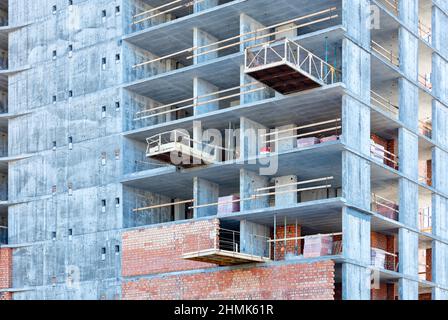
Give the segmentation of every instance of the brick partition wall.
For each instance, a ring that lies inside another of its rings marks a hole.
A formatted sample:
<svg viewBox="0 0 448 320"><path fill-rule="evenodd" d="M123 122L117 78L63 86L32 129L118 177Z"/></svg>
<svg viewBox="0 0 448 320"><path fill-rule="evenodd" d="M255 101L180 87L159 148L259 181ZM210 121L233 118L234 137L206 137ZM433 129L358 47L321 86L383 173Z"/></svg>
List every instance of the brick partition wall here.
<svg viewBox="0 0 448 320"><path fill-rule="evenodd" d="M122 299L127 300L158 300L189 299L193 300L214 299L236 299L249 300L270 299L303 300L334 300L334 262L329 260L307 264L294 264L215 271L197 272L189 274L175 275L142 279L124 282L122 286Z"/></svg>
<svg viewBox="0 0 448 320"><path fill-rule="evenodd" d="M297 255L301 254L301 240L288 240L285 247L285 242L276 242L275 247L276 245L276 260L285 260L286 255L290 254ZM296 225L294 224L292 225L286 225L286 238L293 238L301 236L301 228L299 224L296 231ZM285 238L285 226L278 226L276 230L276 238L279 239Z"/></svg>
<svg viewBox="0 0 448 320"><path fill-rule="evenodd" d="M12 249L8 248L0 248L0 289L7 289L11 288L12 284ZM0 292L0 300L12 300L12 293L6 292Z"/></svg>
<svg viewBox="0 0 448 320"><path fill-rule="evenodd" d="M8 248L0 248L0 289L7 289L11 287L12 277L12 249Z"/></svg>
<svg viewBox="0 0 448 320"><path fill-rule="evenodd" d="M122 235L122 276L136 276L195 269L215 267L216 265L212 264L190 261L182 259L182 254L207 249L212 249L215 243L214 236L219 225L219 219L210 219L212 220L189 221L181 223L174 223L126 231Z"/></svg>

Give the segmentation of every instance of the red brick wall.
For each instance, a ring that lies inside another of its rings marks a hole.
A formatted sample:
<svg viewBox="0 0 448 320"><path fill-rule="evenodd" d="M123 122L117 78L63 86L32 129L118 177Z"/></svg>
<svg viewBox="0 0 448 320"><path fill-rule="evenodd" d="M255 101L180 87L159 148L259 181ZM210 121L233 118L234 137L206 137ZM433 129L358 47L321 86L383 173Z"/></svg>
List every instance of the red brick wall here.
<svg viewBox="0 0 448 320"><path fill-rule="evenodd" d="M395 289L394 284L391 284L381 283L379 289L371 289L371 300L394 300L395 298Z"/></svg>
<svg viewBox="0 0 448 320"><path fill-rule="evenodd" d="M430 293L423 293L425 294L420 294L419 296L419 300L432 300L432 294Z"/></svg>
<svg viewBox="0 0 448 320"><path fill-rule="evenodd" d="M122 276L132 276L153 274L203 268L215 267L217 265L212 264L190 261L182 259L182 254L206 249L210 249L214 247L213 233L219 226L219 220L213 219L214 220L188 221L178 224L170 224L144 228L136 230L125 231L122 235Z"/></svg>
<svg viewBox="0 0 448 320"><path fill-rule="evenodd" d="M12 283L12 249L8 248L0 248L0 289L6 289L11 287Z"/></svg>
<svg viewBox="0 0 448 320"><path fill-rule="evenodd" d="M124 300L158 300L189 299L193 300L214 299L240 299L244 300L273 299L300 300L334 300L334 261L324 261L310 264L293 264L277 266L204 272L194 274L165 276L160 278L146 279L124 282L122 286L122 296Z"/></svg>
<svg viewBox="0 0 448 320"><path fill-rule="evenodd" d="M276 249L276 256L277 254L276 260L284 260L286 255L286 254L290 253L296 255L301 254L301 240L295 241L296 240L286 241L286 247L284 241L275 243ZM296 229L295 223L294 225L286 225L286 238L293 238L301 236L301 227L297 225L297 234ZM285 226L278 226L276 230L276 238L281 239L285 237ZM295 247L297 242L297 248Z"/></svg>
<svg viewBox="0 0 448 320"><path fill-rule="evenodd" d="M426 280L428 281L432 281L432 249L430 248L426 250Z"/></svg>
<svg viewBox="0 0 448 320"><path fill-rule="evenodd" d="M12 293L8 292L0 292L0 301L8 300L12 300Z"/></svg>
<svg viewBox="0 0 448 320"><path fill-rule="evenodd" d="M430 186L432 186L432 160L427 160L426 166L427 172L427 184Z"/></svg>

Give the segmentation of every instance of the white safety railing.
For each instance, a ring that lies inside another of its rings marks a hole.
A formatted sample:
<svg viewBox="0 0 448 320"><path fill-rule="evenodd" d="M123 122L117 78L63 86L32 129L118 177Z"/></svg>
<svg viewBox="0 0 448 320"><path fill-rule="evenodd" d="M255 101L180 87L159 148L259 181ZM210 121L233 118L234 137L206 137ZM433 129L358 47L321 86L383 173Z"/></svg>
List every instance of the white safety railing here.
<svg viewBox="0 0 448 320"><path fill-rule="evenodd" d="M432 178L428 176L422 175L419 174L418 179L419 182L422 183L427 184L425 185L431 186L432 184Z"/></svg>
<svg viewBox="0 0 448 320"><path fill-rule="evenodd" d="M179 11L179 10L183 10L191 8L195 5L205 1L206 0L175 0L164 4L145 11L139 13L132 16L132 24L140 24L151 20L158 17L165 15L172 14ZM193 13L193 9L191 9L189 13Z"/></svg>
<svg viewBox="0 0 448 320"><path fill-rule="evenodd" d="M188 48L137 64L133 65L132 68L137 68L163 60L184 57L187 61L198 57L231 49L239 50L242 45L248 46L255 42L261 42L268 41L273 37L288 31L294 31L305 27L309 27L314 24L320 23L338 18L337 9L336 7L332 7L303 16L295 17L295 18L278 23L270 25L224 39L198 46Z"/></svg>
<svg viewBox="0 0 448 320"><path fill-rule="evenodd" d="M243 85L221 90L216 91L209 93L178 101L173 103L162 105L152 108L142 110L135 113L134 121L142 120L187 110L198 108L212 104L218 104L222 101L233 102L231 101L239 100L246 95L261 91L267 88L258 82L252 82Z"/></svg>
<svg viewBox="0 0 448 320"><path fill-rule="evenodd" d="M419 120L419 129L420 133L430 139L432 138L432 125L430 120L428 121L423 121Z"/></svg>
<svg viewBox="0 0 448 320"><path fill-rule="evenodd" d="M371 156L374 160L378 160L382 162L384 164L396 170L398 170L399 163L399 159L397 155L389 151L385 148L380 145L376 144L372 139L371 141L371 146L370 150Z"/></svg>
<svg viewBox="0 0 448 320"><path fill-rule="evenodd" d="M425 208L419 209L419 227L420 231L425 232L431 233L432 229L432 207L429 207Z"/></svg>
<svg viewBox="0 0 448 320"><path fill-rule="evenodd" d="M271 238L259 235L251 234L252 233L242 234L238 231L219 227L211 233L206 235L202 234L198 234L194 237L196 242L193 246L183 247L182 250L182 254L190 254L195 252L199 252L207 250L217 250L236 253L239 253L255 257L262 258L271 259L271 249L270 242Z"/></svg>
<svg viewBox="0 0 448 320"><path fill-rule="evenodd" d="M302 73L311 78L322 85L328 85L340 81L341 71L317 56L297 43L287 38L273 42L268 42L264 44L250 47L245 50L245 72L248 73L261 69L267 68L279 64L288 64L297 69Z"/></svg>
<svg viewBox="0 0 448 320"><path fill-rule="evenodd" d="M371 42L371 49L389 62L396 66L400 65L399 64L399 57L394 54L393 51L385 48L375 41L373 39Z"/></svg>
<svg viewBox="0 0 448 320"><path fill-rule="evenodd" d="M390 10L393 14L398 15L399 11L398 2L400 0L376 0L380 3L383 4L386 8L386 9Z"/></svg>
<svg viewBox="0 0 448 320"><path fill-rule="evenodd" d="M429 75L418 74L418 80L419 84L430 91L432 91L432 84Z"/></svg>
<svg viewBox="0 0 448 320"><path fill-rule="evenodd" d="M418 30L420 38L430 44L431 44L432 40L432 32L431 27L430 27L426 25L420 20L419 19L418 26Z"/></svg>
<svg viewBox="0 0 448 320"><path fill-rule="evenodd" d="M395 116L397 116L399 111L399 107L391 102L390 100L382 96L374 91L371 91L371 104L378 107L382 108L382 109L391 113Z"/></svg>
<svg viewBox="0 0 448 320"><path fill-rule="evenodd" d="M282 130L276 130L259 136L263 139L267 146L272 146L279 142L283 140L294 139L298 139L314 137L320 141L317 143L321 143L320 139L324 139L327 137L335 137L337 140L341 134L342 127L341 122L341 118L338 118L329 120L286 129ZM269 150L273 150L271 147Z"/></svg>
<svg viewBox="0 0 448 320"><path fill-rule="evenodd" d="M382 249L381 249L373 247L371 249L371 266L375 268L385 269L388 270L398 272L398 267L399 263L397 254L394 254Z"/></svg>
<svg viewBox="0 0 448 320"><path fill-rule="evenodd" d="M342 255L342 239L343 233L341 232L322 234L318 234L303 236L288 237L284 231L284 237L276 237L267 241L273 245L273 260L285 260L288 254L290 254L297 256L304 255L305 258L310 257L314 257L336 255ZM314 243L309 246L312 252L306 252L307 240L314 240L317 238L331 238L331 240L328 247L324 250ZM335 237L339 237L339 240L335 240ZM276 234L275 229L273 234Z"/></svg>
<svg viewBox="0 0 448 320"><path fill-rule="evenodd" d="M394 220L398 220L399 214L399 207L397 203L391 200L385 198L374 193L372 193L371 198L371 210L380 214L386 217Z"/></svg>

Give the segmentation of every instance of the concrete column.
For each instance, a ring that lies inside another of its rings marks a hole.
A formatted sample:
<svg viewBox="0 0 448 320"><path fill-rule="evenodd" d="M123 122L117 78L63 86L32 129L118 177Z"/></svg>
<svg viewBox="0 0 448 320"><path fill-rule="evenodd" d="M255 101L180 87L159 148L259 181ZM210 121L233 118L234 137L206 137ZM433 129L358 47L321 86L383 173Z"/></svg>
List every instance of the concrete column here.
<svg viewBox="0 0 448 320"><path fill-rule="evenodd" d="M432 65L432 74L433 94L445 104L448 104L448 64L439 54L443 55L446 59L448 56L448 18L447 14L448 10L448 1L434 0L434 4L432 13L433 45L438 51L433 54ZM433 100L432 110L433 116L433 139L437 145L433 149L432 159L433 187L444 194L448 194L448 154L442 148L448 148L448 109L438 101ZM432 242L432 281L438 285L448 288L448 270L447 266L448 258L448 245L435 240ZM434 193L432 199L432 231L435 236L448 240L448 198ZM444 300L448 299L448 291L440 288L433 288L433 299L438 300Z"/></svg>
<svg viewBox="0 0 448 320"><path fill-rule="evenodd" d="M246 220L240 221L240 252L258 256L269 257L269 246L267 241L270 236L270 227L258 224Z"/></svg>
<svg viewBox="0 0 448 320"><path fill-rule="evenodd" d="M434 5L432 11L432 44L445 58L448 57L448 33L446 32L448 25L448 15L446 14L448 11L448 2L445 0L433 0Z"/></svg>
<svg viewBox="0 0 448 320"><path fill-rule="evenodd" d="M288 151L297 147L297 137L291 137L297 134L296 126L295 124L291 124L289 125L281 126L274 129L279 132L281 132L272 136L279 140L275 142L275 152L281 152Z"/></svg>
<svg viewBox="0 0 448 320"><path fill-rule="evenodd" d="M193 51L195 55L202 54L198 56L195 56L193 60L195 64L201 63L218 57L218 51L214 51L210 52L208 51L218 48L218 45L213 44L219 40L217 38L197 28L193 28L193 43L194 47L200 47L207 46Z"/></svg>
<svg viewBox="0 0 448 320"><path fill-rule="evenodd" d="M276 40L277 39L284 39L282 38L294 39L296 36L297 38L298 30L297 28L293 28L297 25L293 23L291 23L289 24L280 26L280 27L275 28L275 32L281 32L275 35Z"/></svg>
<svg viewBox="0 0 448 320"><path fill-rule="evenodd" d="M218 5L219 4L219 0L207 0L197 3L194 4L194 11L195 13L209 9L214 7Z"/></svg>
<svg viewBox="0 0 448 320"><path fill-rule="evenodd" d="M195 201L195 206L198 206L208 204L217 203L219 196L219 185L201 178L195 177L194 180L193 193ZM194 218L199 218L207 216L212 216L217 214L217 206L208 206L206 207L198 208L194 208Z"/></svg>
<svg viewBox="0 0 448 320"><path fill-rule="evenodd" d="M413 84L404 78L399 78L398 82L399 98L399 118L405 126L409 127L413 132L418 132L418 125L419 103L419 89Z"/></svg>
<svg viewBox="0 0 448 320"><path fill-rule="evenodd" d="M268 187L269 183L269 179L267 177L261 176L251 171L240 169L240 195L241 199L246 199L251 197L257 193L256 190L260 188ZM265 197L259 197L249 200L241 201L241 211L250 210L269 207L269 199L266 195Z"/></svg>
<svg viewBox="0 0 448 320"><path fill-rule="evenodd" d="M370 55L368 51L370 47L370 29L368 29L370 12L370 0L343 0L343 24L347 31L347 36L343 41L342 60L343 80L349 93L367 104L370 104ZM343 263L342 272L342 298L346 300L370 300L370 269L366 266L370 265L370 216L356 209L345 207L342 210L343 254L347 262ZM362 154L368 155L370 151L370 109L363 104L349 95L344 95L342 101L342 121L343 131L342 142L350 148ZM342 193L347 202L365 209L370 209L370 166L368 161L349 151L342 151Z"/></svg>
<svg viewBox="0 0 448 320"><path fill-rule="evenodd" d="M201 105L194 107L194 115L199 115L213 111L218 110L219 108L219 101L211 102L206 104L204 103L210 100L214 100L220 96L216 94L208 95L209 94L219 91L219 88L213 85L206 81L199 78L194 78L193 85L194 97L202 96L207 95L209 96L201 98L194 99L196 104L201 103Z"/></svg>
<svg viewBox="0 0 448 320"><path fill-rule="evenodd" d="M295 184L298 180L296 175L291 175L290 176L286 176L275 178L275 192L281 192L275 195L275 203L276 207L291 206L297 204L298 199L297 198L297 192L293 192L299 187ZM292 183L293 185L286 186L282 187L282 185L287 185Z"/></svg>
<svg viewBox="0 0 448 320"><path fill-rule="evenodd" d="M410 181L403 178L399 179L399 200L400 204L399 221L412 228L418 228L418 187L416 183L418 179L418 136L407 129L399 128L399 144L398 151L400 172L412 178L415 182ZM399 272L418 279L418 234L400 227L398 240L399 260ZM399 26L399 49L400 69L406 76L414 81L418 81L418 55L419 39L404 27ZM399 80L399 116L401 121L417 132L418 128L418 88L403 78ZM405 26L414 32L418 33L418 0L399 1L399 16ZM399 279L399 299L404 300L418 300L418 282L406 279Z"/></svg>
<svg viewBox="0 0 448 320"><path fill-rule="evenodd" d="M246 14L242 13L240 16L240 34L242 35L240 39L242 43L240 45L240 51L244 51L245 48L259 44L269 41L269 38L265 37L266 38L260 37L269 33L269 29L263 30L258 32L254 32L265 28L265 26L257 21ZM257 37L257 39L254 38Z"/></svg>
<svg viewBox="0 0 448 320"><path fill-rule="evenodd" d="M264 30L256 33L253 31L259 30L264 28L265 26L249 16L245 14L240 14L240 34L242 35L240 39L241 42L240 47L240 51L244 52L245 48L249 47L254 45L263 43L269 40L268 38L262 38L260 37L270 32L268 30ZM249 103L265 99L269 97L269 89L261 90L245 94L242 93L249 91L259 88L261 86L254 85L243 87L240 90L242 94L241 99L241 104ZM240 84L243 86L256 81L244 73L244 64L241 68ZM250 40L256 37L257 39Z"/></svg>
<svg viewBox="0 0 448 320"><path fill-rule="evenodd" d="M244 117L240 118L240 150L241 158L245 160L252 157L259 155L262 145L261 135L268 132L266 127L256 122Z"/></svg>

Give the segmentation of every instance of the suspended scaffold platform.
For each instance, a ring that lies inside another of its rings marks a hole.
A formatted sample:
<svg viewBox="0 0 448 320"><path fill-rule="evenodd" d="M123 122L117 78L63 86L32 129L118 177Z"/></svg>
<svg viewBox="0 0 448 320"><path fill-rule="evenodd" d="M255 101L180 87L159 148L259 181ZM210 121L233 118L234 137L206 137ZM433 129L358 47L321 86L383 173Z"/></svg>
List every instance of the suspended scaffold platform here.
<svg viewBox="0 0 448 320"><path fill-rule="evenodd" d="M283 94L289 94L316 88L335 83L340 80L340 71L297 43L287 38L281 40L250 47L245 50L245 73L250 76L279 92Z"/></svg>

